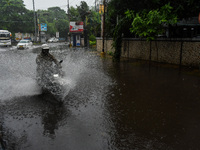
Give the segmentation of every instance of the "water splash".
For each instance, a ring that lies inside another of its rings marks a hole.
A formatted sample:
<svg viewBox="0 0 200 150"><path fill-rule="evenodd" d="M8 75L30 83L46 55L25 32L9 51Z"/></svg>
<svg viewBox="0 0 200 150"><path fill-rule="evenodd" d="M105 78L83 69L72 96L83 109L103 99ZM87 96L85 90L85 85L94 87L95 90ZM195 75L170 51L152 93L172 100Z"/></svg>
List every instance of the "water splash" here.
<svg viewBox="0 0 200 150"><path fill-rule="evenodd" d="M0 93L1 101L14 98L14 97L27 96L33 95L40 94L41 91L35 81L35 61L32 59L35 58L35 54L31 53L27 53L26 51L6 51L0 53L0 70L1 68L0 77Z"/></svg>
<svg viewBox="0 0 200 150"><path fill-rule="evenodd" d="M2 101L16 97L27 96L32 96L41 94L41 89L38 85L36 81L36 65L35 60L38 52L35 53L34 54L31 49L28 50L18 50L0 51L0 70L1 68L0 77L0 97L1 97L0 101ZM91 56L91 54L87 53L82 49L71 51L68 49L63 49L56 48L58 49L50 49L52 54L59 60L63 60L62 66L62 70L65 72L65 76L61 80L65 82L64 89L63 98L73 89L77 86L77 82L86 78L88 72L92 72L90 74L94 74L94 77L90 76L92 80L97 74L100 78L104 76L99 74L97 68L93 69L94 66L98 68L96 62L95 57Z"/></svg>

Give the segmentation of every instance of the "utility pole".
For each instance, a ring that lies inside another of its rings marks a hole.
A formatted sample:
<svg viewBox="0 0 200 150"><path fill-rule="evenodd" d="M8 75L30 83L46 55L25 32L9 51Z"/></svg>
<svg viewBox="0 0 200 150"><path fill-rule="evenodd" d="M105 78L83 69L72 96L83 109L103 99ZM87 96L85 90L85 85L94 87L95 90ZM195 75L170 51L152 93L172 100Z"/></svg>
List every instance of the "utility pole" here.
<svg viewBox="0 0 200 150"><path fill-rule="evenodd" d="M97 11L96 6L96 0L95 1L95 11Z"/></svg>
<svg viewBox="0 0 200 150"><path fill-rule="evenodd" d="M70 17L69 4L69 0L68 1L68 13L69 25L69 47L71 47L71 40L70 27Z"/></svg>
<svg viewBox="0 0 200 150"><path fill-rule="evenodd" d="M38 28L37 35L38 39L36 40L40 41L40 35L39 26L39 22L38 11L37 14L37 22Z"/></svg>
<svg viewBox="0 0 200 150"><path fill-rule="evenodd" d="M105 0L103 0L104 11L103 12L103 35L101 36L103 36L102 49L101 55L104 56L105 55L104 48L105 32Z"/></svg>
<svg viewBox="0 0 200 150"><path fill-rule="evenodd" d="M36 20L35 7L34 0L32 0L33 2L33 6L34 16L34 20L35 32L34 41L36 42L37 31L36 26Z"/></svg>

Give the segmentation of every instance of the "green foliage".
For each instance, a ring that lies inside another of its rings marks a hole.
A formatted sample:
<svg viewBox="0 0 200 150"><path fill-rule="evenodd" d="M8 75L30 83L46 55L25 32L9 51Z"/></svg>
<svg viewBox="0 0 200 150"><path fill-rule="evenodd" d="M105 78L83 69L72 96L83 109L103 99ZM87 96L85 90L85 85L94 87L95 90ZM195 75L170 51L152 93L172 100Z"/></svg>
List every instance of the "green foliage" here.
<svg viewBox="0 0 200 150"><path fill-rule="evenodd" d="M48 23L47 28L48 28L48 32L51 36L55 36L56 30L54 23Z"/></svg>
<svg viewBox="0 0 200 150"><path fill-rule="evenodd" d="M198 0L138 0L110 0L108 4L108 15L106 18L107 22L106 27L107 28L106 32L108 36L113 37L114 30L117 23L117 18L124 18L125 16L124 12L125 13L128 10L134 10L135 15L137 13L141 15L143 11L146 12L148 12L152 10L160 10L160 8L166 4L170 3L170 6L168 5L170 7L173 7L173 11L172 9L167 9L171 11L170 15L171 14L176 15L180 20L183 18L187 19L188 17L192 17L196 16L197 17L199 13L200 7L200 1ZM130 34L126 33L126 37L130 37ZM133 15L129 14L132 16L135 16ZM125 25L128 26L129 24ZM125 33L125 31L122 32Z"/></svg>
<svg viewBox="0 0 200 150"><path fill-rule="evenodd" d="M96 41L96 38L93 34L89 36L89 40L92 41Z"/></svg>
<svg viewBox="0 0 200 150"><path fill-rule="evenodd" d="M64 10L59 7L52 7L47 9L49 10L38 10L36 11L37 23L46 23L47 25L47 31L46 33L52 35L50 36L55 36L55 32L59 32L60 37L66 37L68 36L69 28L69 16L71 21L84 21L87 15L87 26L88 34L90 35L94 34L95 37L99 33L101 28L100 23L101 22L99 14L93 10L88 15L89 7L86 2L82 1L79 6L76 7L78 8L70 7L69 12L70 16L66 14ZM34 33L35 29L34 22L34 12L31 10L27 10L24 5L23 0L0 0L0 14L1 12L0 19L0 29L6 29L12 32L13 34L19 32L25 33L26 32L30 33Z"/></svg>
<svg viewBox="0 0 200 150"><path fill-rule="evenodd" d="M100 34L101 30L101 18L99 13L95 12L95 10L91 10L91 12L88 16L87 27L88 30L89 28L89 35L99 36L98 35ZM96 36L95 39L96 41Z"/></svg>
<svg viewBox="0 0 200 150"><path fill-rule="evenodd" d="M137 6L133 4L136 4L134 0L111 0L108 5L108 16L106 16L106 36L114 38L113 39L113 46L115 50L114 54L113 55L113 60L116 61L120 61L121 51L122 39L122 35L124 35L130 37L132 36L129 30L126 29L129 29L131 26L131 22L129 18L124 16L126 15L124 13L127 9L128 8L137 9Z"/></svg>
<svg viewBox="0 0 200 150"><path fill-rule="evenodd" d="M69 21L65 19L60 19L56 21L55 25L57 30L60 34L59 33L60 37L67 37L67 31L69 31Z"/></svg>
<svg viewBox="0 0 200 150"><path fill-rule="evenodd" d="M125 24L126 26L126 21L124 17L123 19L119 20L119 22L115 27L113 37L113 46L115 49L115 51L113 57L113 61L120 61L121 52L122 40L122 35Z"/></svg>
<svg viewBox="0 0 200 150"><path fill-rule="evenodd" d="M89 41L89 45L96 45L96 41Z"/></svg>
<svg viewBox="0 0 200 150"><path fill-rule="evenodd" d="M96 45L96 38L93 34L89 36L89 44L92 45Z"/></svg>
<svg viewBox="0 0 200 150"><path fill-rule="evenodd" d="M114 56L114 53L111 51L107 51L107 54L111 56Z"/></svg>
<svg viewBox="0 0 200 150"><path fill-rule="evenodd" d="M165 5L159 9L153 10L148 11L150 12L146 12L145 10L140 13L138 13L134 14L134 12L129 10L125 12L127 18L131 18L133 19L132 26L130 29L131 32L134 33L140 37L146 37L149 42L149 40L153 40L155 39L157 35L165 33L164 32L164 26L166 26L170 24L175 24L177 21L177 17L171 13L171 12L173 8L169 5L171 4L167 4Z"/></svg>
<svg viewBox="0 0 200 150"><path fill-rule="evenodd" d="M80 17L82 20L83 22L85 20L88 10L89 12L89 7L85 1L81 1L81 2L80 6L77 6L77 10L79 13Z"/></svg>
<svg viewBox="0 0 200 150"><path fill-rule="evenodd" d="M69 31L69 23L68 18L64 10L63 10L59 7L50 7L52 8L48 8L48 10L39 10L37 11L39 22L40 23L46 23L47 25L47 33L51 35L49 36L55 36L56 32L59 32L59 36L62 37L67 37L67 31Z"/></svg>
<svg viewBox="0 0 200 150"><path fill-rule="evenodd" d="M78 10L72 6L71 6L69 10L69 14L71 22L72 21L81 21L81 20Z"/></svg>
<svg viewBox="0 0 200 150"><path fill-rule="evenodd" d="M115 50L113 58L119 62L121 54L122 34L126 37L132 37L135 35L137 35L141 37L147 37L148 40L152 40L157 36L155 35L161 34L164 32L164 28L162 27L166 26L165 27L170 24L176 23L177 19L177 18L174 12L175 12L169 4L167 4L169 0L148 0L150 1L144 0L139 0L141 1L135 0L111 0L108 4L109 15L106 18L106 32L107 36L109 36L113 37L113 46ZM170 0L174 5L175 1ZM183 1L188 1L186 0L180 0ZM163 7L161 6L166 5Z"/></svg>
<svg viewBox="0 0 200 150"><path fill-rule="evenodd" d="M33 19L32 21L33 16L33 12L31 15L29 12L25 7L22 0L1 0L0 3L0 15L1 13L0 19L0 23L1 29L7 29L12 32L20 32L24 30L26 31L24 32L30 32L34 31L34 28L32 28L31 24L33 24Z"/></svg>
<svg viewBox="0 0 200 150"><path fill-rule="evenodd" d="M71 22L72 21L84 21L88 32L89 36L92 35L96 36L100 33L101 27L101 19L100 14L93 9L89 11L89 8L86 2L83 1L79 4L81 5L76 7L78 8L70 7L69 12Z"/></svg>

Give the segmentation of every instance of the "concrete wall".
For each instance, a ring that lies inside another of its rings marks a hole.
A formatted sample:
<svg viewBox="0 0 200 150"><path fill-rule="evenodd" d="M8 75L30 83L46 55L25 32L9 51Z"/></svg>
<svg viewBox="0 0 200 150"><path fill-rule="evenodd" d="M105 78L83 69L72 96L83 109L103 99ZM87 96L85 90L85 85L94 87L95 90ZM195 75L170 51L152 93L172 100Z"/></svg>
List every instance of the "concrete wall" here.
<svg viewBox="0 0 200 150"><path fill-rule="evenodd" d="M151 60L154 61L167 63L176 64L180 64L188 66L199 66L200 64L200 41L199 39L195 40L195 39L191 40L191 39L186 40L186 39L183 41L179 39L169 40L170 39L163 40L159 40L150 42L144 41L146 40L132 39L123 39L122 47L122 51L121 55L122 57L138 59L146 60L150 60L150 46L151 48ZM107 52L114 52L112 45L113 42L112 39L107 39L105 40L104 51ZM97 51L101 52L102 50L102 40L101 38L97 38Z"/></svg>

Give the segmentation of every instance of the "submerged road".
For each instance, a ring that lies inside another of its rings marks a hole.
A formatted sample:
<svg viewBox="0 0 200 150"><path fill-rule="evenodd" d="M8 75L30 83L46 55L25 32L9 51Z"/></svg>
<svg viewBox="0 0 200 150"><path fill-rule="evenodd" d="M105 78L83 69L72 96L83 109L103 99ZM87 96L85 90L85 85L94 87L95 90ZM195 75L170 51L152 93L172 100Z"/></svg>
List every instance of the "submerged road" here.
<svg viewBox="0 0 200 150"><path fill-rule="evenodd" d="M199 99L200 95L200 77L198 72L187 72L185 69L180 72L178 68L170 66L155 64L150 65L146 62L134 61L124 61L120 63L114 63L109 59L102 59L93 52L80 49L69 49L58 44L54 45L52 43L50 52L55 55L57 59L64 60L62 66L66 74L65 79L68 83L66 90L64 102L63 106L58 106L49 102L50 98L46 98L41 95L41 90L35 81L36 69L35 59L40 49L36 47L26 50L18 50L14 47L10 48L0 48L0 130L9 150L114 150L177 150L200 149L199 138L200 140L200 103Z"/></svg>

